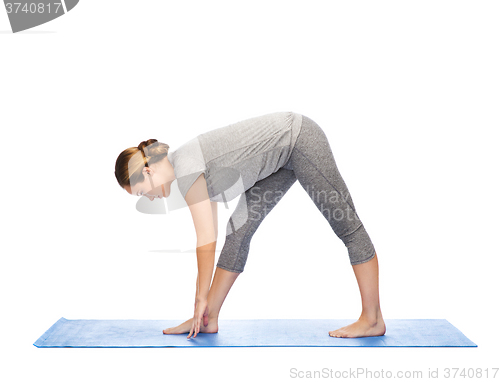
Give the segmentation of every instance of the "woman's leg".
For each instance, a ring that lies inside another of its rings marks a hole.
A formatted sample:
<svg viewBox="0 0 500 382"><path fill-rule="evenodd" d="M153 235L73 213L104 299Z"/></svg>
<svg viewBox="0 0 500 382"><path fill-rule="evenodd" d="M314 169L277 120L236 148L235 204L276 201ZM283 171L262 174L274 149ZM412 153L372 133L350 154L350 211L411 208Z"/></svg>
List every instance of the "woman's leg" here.
<svg viewBox="0 0 500 382"><path fill-rule="evenodd" d="M243 272L249 252L251 239L264 219L277 204L293 184L297 180L293 171L289 169L282 168L265 178L257 182L242 195L226 227L226 239L216 266L231 272Z"/></svg>
<svg viewBox="0 0 500 382"><path fill-rule="evenodd" d="M208 296L208 304L209 314L207 326L201 325L200 331L213 333L218 331L218 318L221 307L229 291L239 274L243 272L248 256L251 239L259 226L265 218L293 184L296 180L294 172L289 169L281 168L276 172L257 182L241 196L226 226L226 238L217 265ZM189 333L191 328L192 318L176 327L164 329L163 334L170 334Z"/></svg>
<svg viewBox="0 0 500 382"><path fill-rule="evenodd" d="M330 336L335 337L344 337L348 338L359 337L380 336L385 334L386 329L380 308L379 296L378 263L376 252L375 256L367 262L352 266L358 283L362 301L362 311L358 320L352 324L333 331L329 331Z"/></svg>
<svg viewBox="0 0 500 382"><path fill-rule="evenodd" d="M298 180L332 228L335 233L344 243L348 251L349 258L358 282L362 300L362 312L358 321L351 325L329 332L331 336L342 337L362 337L384 335L385 327L380 309L378 277L378 262L374 246L357 213L348 189L338 169L326 135L320 127L310 118L303 116L302 126L290 159L291 165Z"/></svg>

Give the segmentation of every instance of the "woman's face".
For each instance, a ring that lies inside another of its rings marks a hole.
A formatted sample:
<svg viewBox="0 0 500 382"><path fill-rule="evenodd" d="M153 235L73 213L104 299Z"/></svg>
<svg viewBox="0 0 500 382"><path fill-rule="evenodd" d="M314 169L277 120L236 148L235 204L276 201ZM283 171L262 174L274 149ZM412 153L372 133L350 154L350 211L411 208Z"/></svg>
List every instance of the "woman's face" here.
<svg viewBox="0 0 500 382"><path fill-rule="evenodd" d="M129 194L136 196L147 196L151 201L157 198L169 197L170 192L170 185L175 178L175 174L173 168L166 157L161 161L153 164L149 167L144 167L142 172L145 178L143 182L135 184L131 187L127 186L125 188Z"/></svg>

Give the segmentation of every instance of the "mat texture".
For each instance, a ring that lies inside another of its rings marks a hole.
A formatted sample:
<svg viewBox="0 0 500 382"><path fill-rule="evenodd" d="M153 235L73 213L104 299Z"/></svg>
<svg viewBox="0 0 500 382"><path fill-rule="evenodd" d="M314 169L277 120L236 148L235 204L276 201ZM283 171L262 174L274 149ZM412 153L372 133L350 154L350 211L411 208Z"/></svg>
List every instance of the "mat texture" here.
<svg viewBox="0 0 500 382"><path fill-rule="evenodd" d="M163 335L163 329L179 325L185 320L140 320L134 319L112 320L83 319L69 320L62 317L53 325L33 344L37 347L152 347L478 347L445 319L386 319L386 332L385 336L357 338L337 338L329 336L329 332L357 321L350 319L265 319L243 320L219 320L219 333L199 333L196 338L187 339L187 334Z"/></svg>

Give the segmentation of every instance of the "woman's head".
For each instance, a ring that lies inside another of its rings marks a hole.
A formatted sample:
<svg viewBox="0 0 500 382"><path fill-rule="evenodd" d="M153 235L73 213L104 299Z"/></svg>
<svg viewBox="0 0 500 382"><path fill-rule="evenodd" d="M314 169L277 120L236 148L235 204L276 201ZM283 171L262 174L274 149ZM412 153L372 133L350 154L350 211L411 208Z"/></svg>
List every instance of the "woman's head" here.
<svg viewBox="0 0 500 382"><path fill-rule="evenodd" d="M154 139L141 142L137 147L131 147L121 152L116 161L115 168L115 176L120 186L132 195L140 196L144 195L148 197L152 200L156 197L168 197L170 193L170 185L175 178L174 170L167 157L169 146Z"/></svg>

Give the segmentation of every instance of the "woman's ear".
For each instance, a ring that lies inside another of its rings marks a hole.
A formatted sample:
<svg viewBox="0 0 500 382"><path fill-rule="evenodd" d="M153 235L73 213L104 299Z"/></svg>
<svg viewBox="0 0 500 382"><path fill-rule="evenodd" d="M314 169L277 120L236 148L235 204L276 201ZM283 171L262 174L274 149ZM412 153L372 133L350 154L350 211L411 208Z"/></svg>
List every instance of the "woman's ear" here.
<svg viewBox="0 0 500 382"><path fill-rule="evenodd" d="M149 175L154 175L154 170L152 168L148 167L145 166L142 170L143 175L146 177Z"/></svg>

